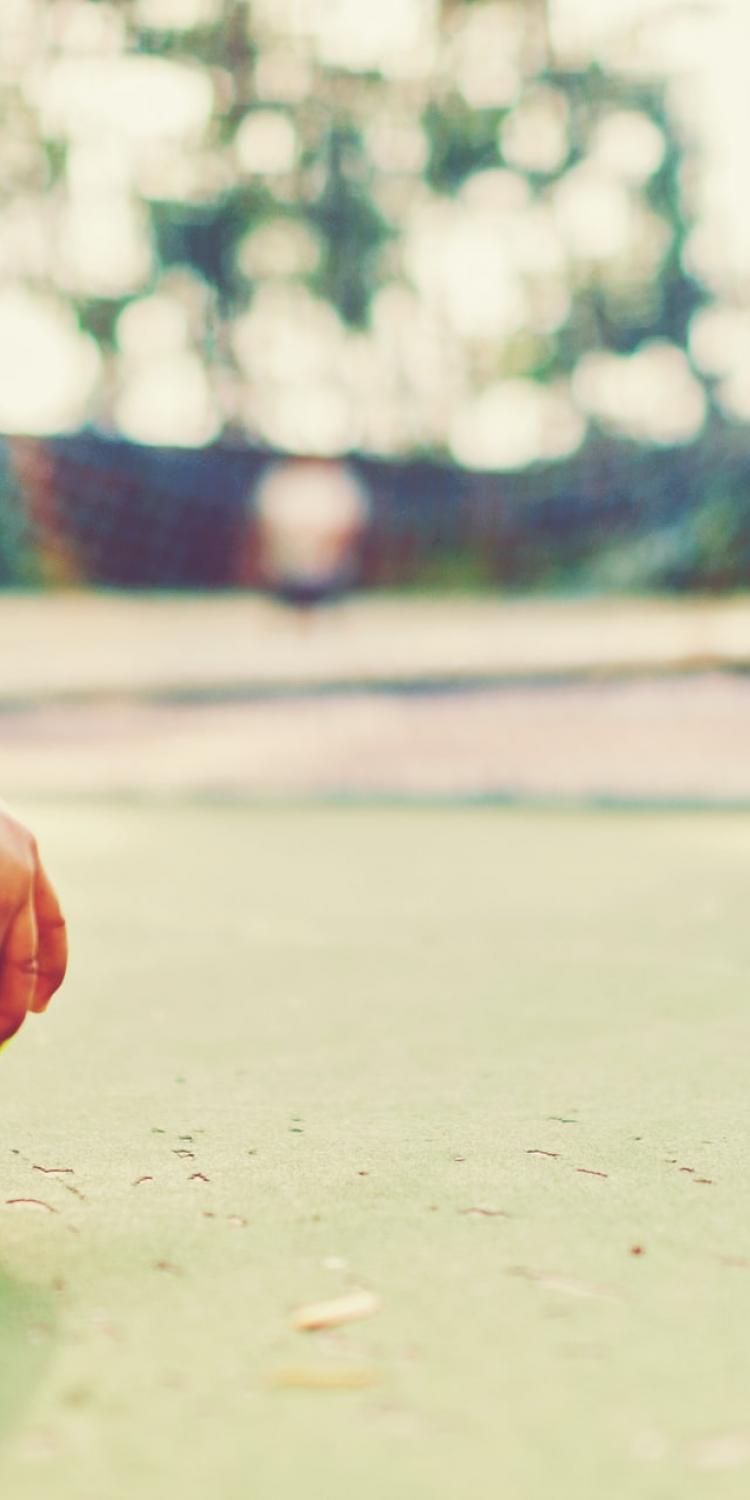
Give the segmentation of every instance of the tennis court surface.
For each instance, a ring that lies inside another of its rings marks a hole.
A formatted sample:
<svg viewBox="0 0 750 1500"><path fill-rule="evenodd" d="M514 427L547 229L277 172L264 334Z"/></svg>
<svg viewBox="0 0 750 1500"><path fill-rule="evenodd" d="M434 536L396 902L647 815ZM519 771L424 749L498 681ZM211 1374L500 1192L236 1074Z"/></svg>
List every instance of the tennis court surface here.
<svg viewBox="0 0 750 1500"><path fill-rule="evenodd" d="M169 806L47 801L25 807L66 897L75 941L69 985L45 1020L31 1023L2 1060L3 1153L0 1271L0 1492L14 1500L236 1500L452 1499L493 1494L515 1500L673 1500L747 1495L750 1475L746 1332L750 1307L750 1216L746 1188L749 817L722 813L545 812L486 808ZM350 1294L360 1318L314 1332L292 1326L298 1309L333 1300L321 1321L334 1323Z"/></svg>

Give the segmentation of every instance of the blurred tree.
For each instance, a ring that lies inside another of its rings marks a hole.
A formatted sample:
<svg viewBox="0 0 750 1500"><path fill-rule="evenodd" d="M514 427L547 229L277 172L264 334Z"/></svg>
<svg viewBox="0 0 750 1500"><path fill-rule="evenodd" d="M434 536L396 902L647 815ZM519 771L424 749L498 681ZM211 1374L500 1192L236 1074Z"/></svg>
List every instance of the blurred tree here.
<svg viewBox="0 0 750 1500"><path fill-rule="evenodd" d="M707 295L689 268L684 146L665 85L635 68L561 57L546 0L383 0L364 24L358 3L301 6L278 0L59 0L53 9L15 0L0 40L11 44L0 145L46 231L36 263L8 260L7 212L0 229L4 273L26 288L54 285L103 352L91 410L97 419L145 441L197 442L226 428L285 447L445 454L470 467L515 470L572 455L596 426L640 442L668 445L694 441L706 415L704 388L687 355L690 320ZM317 421L300 413L304 384L322 393ZM166 399L183 382L185 399ZM669 385L662 409L654 395Z"/></svg>

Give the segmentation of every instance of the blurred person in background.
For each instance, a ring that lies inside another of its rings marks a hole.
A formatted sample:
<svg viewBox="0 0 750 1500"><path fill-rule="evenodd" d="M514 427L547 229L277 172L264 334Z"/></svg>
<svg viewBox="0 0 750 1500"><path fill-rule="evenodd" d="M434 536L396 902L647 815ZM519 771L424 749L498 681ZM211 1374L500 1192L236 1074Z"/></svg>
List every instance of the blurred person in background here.
<svg viewBox="0 0 750 1500"><path fill-rule="evenodd" d="M342 595L356 580L360 548L369 512L368 498L359 480L342 465L328 461L294 460L276 464L260 479L255 499L262 576L272 593L303 611Z"/></svg>
<svg viewBox="0 0 750 1500"><path fill-rule="evenodd" d="M55 891L41 861L34 836L4 808L0 805L0 1047L18 1030L29 1013L43 1011L63 981L67 964L66 926Z"/></svg>

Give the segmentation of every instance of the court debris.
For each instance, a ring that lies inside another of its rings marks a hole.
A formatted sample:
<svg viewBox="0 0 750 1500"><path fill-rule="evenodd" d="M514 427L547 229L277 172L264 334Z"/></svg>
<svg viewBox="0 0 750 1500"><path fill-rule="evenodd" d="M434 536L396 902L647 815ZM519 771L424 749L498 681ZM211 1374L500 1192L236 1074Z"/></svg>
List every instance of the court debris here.
<svg viewBox="0 0 750 1500"><path fill-rule="evenodd" d="M532 1282L544 1289L559 1293L576 1299L609 1302L617 1302L621 1300L618 1294L610 1289L592 1284L573 1277L544 1272L524 1267L511 1267L508 1273Z"/></svg>
<svg viewBox="0 0 750 1500"><path fill-rule="evenodd" d="M460 1213L465 1216L476 1217L498 1217L507 1218L511 1216L504 1210L481 1205L478 1205L460 1210Z"/></svg>
<svg viewBox="0 0 750 1500"><path fill-rule="evenodd" d="M33 1198L15 1198L6 1200L6 1206L11 1207L15 1207L50 1213L56 1213L58 1210L48 1203L44 1201Z"/></svg>
<svg viewBox="0 0 750 1500"><path fill-rule="evenodd" d="M334 1299L306 1305L296 1310L292 1316L293 1327L300 1331L314 1331L336 1327L371 1316L379 1309L380 1301L372 1292L364 1290L356 1290Z"/></svg>

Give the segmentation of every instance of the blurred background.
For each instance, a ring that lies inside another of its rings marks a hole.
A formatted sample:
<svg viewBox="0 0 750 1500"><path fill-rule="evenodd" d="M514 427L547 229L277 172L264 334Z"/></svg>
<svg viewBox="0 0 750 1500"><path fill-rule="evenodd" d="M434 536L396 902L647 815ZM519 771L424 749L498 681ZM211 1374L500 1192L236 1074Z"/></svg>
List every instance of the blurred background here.
<svg viewBox="0 0 750 1500"><path fill-rule="evenodd" d="M750 109L744 66L750 21L742 0L378 0L106 0L3 0L0 23L0 781L6 795L52 791L644 797L750 798L750 605L750 197L744 190Z"/></svg>

